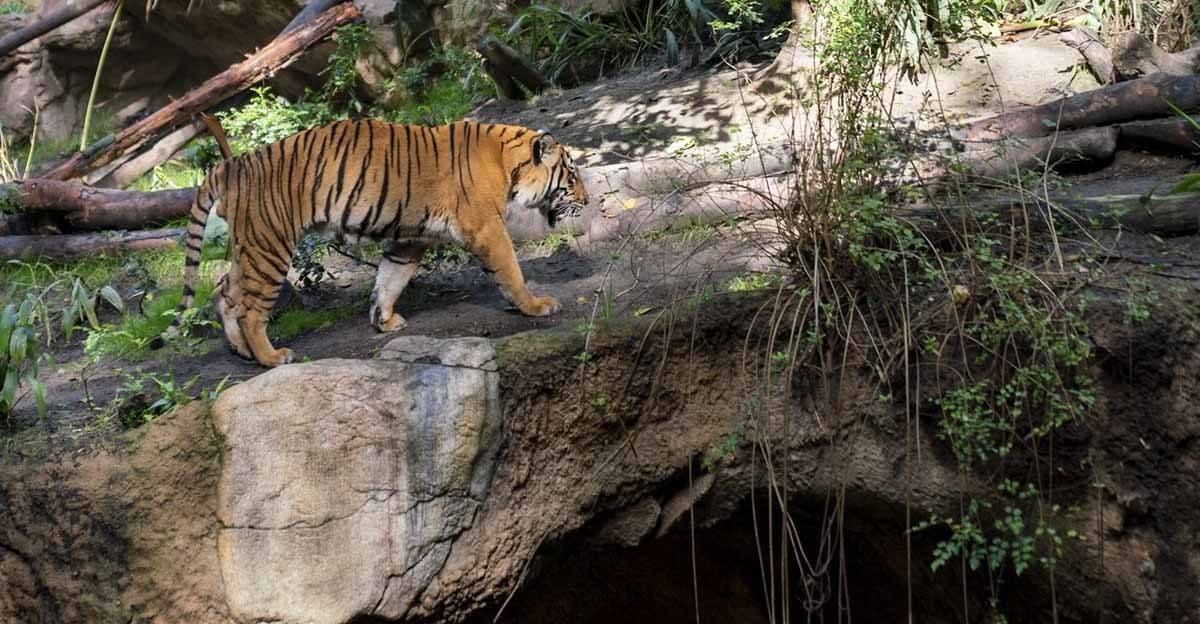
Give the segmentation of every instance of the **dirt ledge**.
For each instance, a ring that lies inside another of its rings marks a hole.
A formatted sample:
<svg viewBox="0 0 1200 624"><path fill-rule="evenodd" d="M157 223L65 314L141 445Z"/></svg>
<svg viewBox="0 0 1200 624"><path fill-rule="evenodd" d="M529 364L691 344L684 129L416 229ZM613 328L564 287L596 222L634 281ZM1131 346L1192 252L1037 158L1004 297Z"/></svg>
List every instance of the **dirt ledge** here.
<svg viewBox="0 0 1200 624"><path fill-rule="evenodd" d="M688 503L694 500L697 559L705 611L752 622L763 610L748 495L762 503L761 472L752 442L771 443L780 458L787 447L791 507L809 540L831 490L846 488L846 574L859 621L890 621L903 610L905 484L910 466L912 516L957 509L959 479L925 415L920 464L907 460L902 414L859 372L847 370L843 416L833 419L802 395L767 402L762 420L747 421L747 401L754 381L739 364L760 354L762 296L720 296L691 313L600 322L591 339L586 367L576 357L584 350L584 333L568 326L496 340L507 426L497 471L474 526L457 539L445 566L409 615L414 621L489 619L516 587L502 621L561 622L565 603L581 621L609 621L615 613L653 612L662 599L678 606L679 622L692 618ZM120 438L119 447L0 467L0 620L30 622L229 622L217 565L215 499L221 449L203 403L196 403ZM1089 540L1071 547L1056 577L1060 621L1195 621L1199 616L1200 522L1197 518L1200 421L1200 325L1197 290L1176 289L1141 326L1125 323L1120 298L1102 296L1091 308L1101 399L1092 420L1064 441L1064 454L1086 466L1064 466L1061 502L1081 506L1076 526ZM915 537L912 584L920 621L953 622L986 612L987 578L969 574L965 601L957 571L928 572L927 559L937 536ZM1046 621L1050 602L1046 574L1032 571L999 591L1019 597L1009 621ZM700 467L703 454L740 429L731 460L710 476ZM596 591L611 592L612 600L596 600Z"/></svg>

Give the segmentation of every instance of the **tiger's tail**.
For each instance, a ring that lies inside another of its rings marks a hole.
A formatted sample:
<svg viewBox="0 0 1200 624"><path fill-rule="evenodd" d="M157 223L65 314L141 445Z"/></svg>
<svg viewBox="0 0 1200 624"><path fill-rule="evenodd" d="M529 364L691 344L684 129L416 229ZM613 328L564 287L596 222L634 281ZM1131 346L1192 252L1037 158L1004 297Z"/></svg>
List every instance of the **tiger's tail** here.
<svg viewBox="0 0 1200 624"><path fill-rule="evenodd" d="M198 189L190 211L185 242L185 259L182 298L178 309L178 313L172 321L166 333L173 336L178 333L183 313L195 304L195 288L198 281L207 221L210 213L219 200L218 178L215 167L208 175L203 183ZM200 118L214 138L224 161L232 160L232 153L226 133L216 118L204 112ZM151 347L155 349L162 347L164 342L161 336L151 342Z"/></svg>
<svg viewBox="0 0 1200 624"><path fill-rule="evenodd" d="M204 236L208 217L212 209L219 199L216 186L217 178L211 171L206 181L199 189L191 210L187 231L183 294L179 310L180 314L194 305L195 291L202 255ZM200 117L214 139L224 160L229 161L233 156L227 136L217 117L202 112ZM172 325L178 324L179 319L178 315Z"/></svg>

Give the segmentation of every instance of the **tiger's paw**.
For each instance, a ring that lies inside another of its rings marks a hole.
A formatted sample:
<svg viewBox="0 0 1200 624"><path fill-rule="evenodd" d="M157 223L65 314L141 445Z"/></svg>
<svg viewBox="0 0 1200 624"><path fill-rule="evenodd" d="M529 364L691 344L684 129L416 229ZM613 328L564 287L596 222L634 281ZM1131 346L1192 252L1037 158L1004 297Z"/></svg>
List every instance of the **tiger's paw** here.
<svg viewBox="0 0 1200 624"><path fill-rule="evenodd" d="M554 297L534 297L531 304L527 308L522 308L521 312L529 316L547 316L556 313L561 308L559 303Z"/></svg>
<svg viewBox="0 0 1200 624"><path fill-rule="evenodd" d="M266 367L274 367L290 363L294 361L294 352L288 348L282 348L276 350L274 354L259 362Z"/></svg>
<svg viewBox="0 0 1200 624"><path fill-rule="evenodd" d="M404 329L407 325L407 321L399 313L393 313L385 320L377 320L373 324L378 331L384 333L396 332Z"/></svg>
<svg viewBox="0 0 1200 624"><path fill-rule="evenodd" d="M370 317L371 323L379 332L386 333L395 332L404 329L407 325L407 321L400 314L393 312L386 318L382 318L382 310L376 305L372 305L370 312Z"/></svg>

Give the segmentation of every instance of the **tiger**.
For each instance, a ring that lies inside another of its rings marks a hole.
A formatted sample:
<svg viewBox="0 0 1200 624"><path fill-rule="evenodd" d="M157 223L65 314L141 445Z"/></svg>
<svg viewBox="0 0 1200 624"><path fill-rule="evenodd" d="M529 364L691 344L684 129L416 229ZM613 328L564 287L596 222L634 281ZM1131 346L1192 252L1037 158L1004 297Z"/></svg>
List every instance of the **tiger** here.
<svg viewBox="0 0 1200 624"><path fill-rule="evenodd" d="M230 269L215 285L213 299L231 349L243 357L268 368L295 361L292 349L274 347L267 335L268 317L290 268L293 253L305 232L321 231L343 240L373 239L383 242L383 253L372 292L369 319L378 332L400 332L408 323L395 309L396 301L416 273L425 248L437 242L451 242L463 246L476 257L506 298L527 316L547 316L561 309L557 299L532 293L525 282L506 223L508 215L518 210L538 210L552 228L562 219L579 216L589 200L583 179L570 151L547 131L509 125L463 121L432 127L363 119L339 121L309 129L233 158L223 133L216 134L225 159L207 173L192 204L186 234L182 313L193 306L207 218L213 210L228 222Z"/></svg>

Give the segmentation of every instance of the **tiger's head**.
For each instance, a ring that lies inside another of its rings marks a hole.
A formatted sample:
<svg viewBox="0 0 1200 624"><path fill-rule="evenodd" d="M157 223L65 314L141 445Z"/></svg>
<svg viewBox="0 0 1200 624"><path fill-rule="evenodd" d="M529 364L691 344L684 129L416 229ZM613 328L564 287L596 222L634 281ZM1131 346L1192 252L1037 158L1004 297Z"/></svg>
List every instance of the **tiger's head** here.
<svg viewBox="0 0 1200 624"><path fill-rule="evenodd" d="M588 196L578 169L566 147L559 143L548 132L541 131L530 141L530 159L513 172L513 183L510 193L511 200L530 208L536 208L543 214L552 229L561 219L579 216L588 201Z"/></svg>

